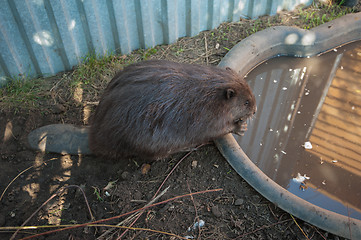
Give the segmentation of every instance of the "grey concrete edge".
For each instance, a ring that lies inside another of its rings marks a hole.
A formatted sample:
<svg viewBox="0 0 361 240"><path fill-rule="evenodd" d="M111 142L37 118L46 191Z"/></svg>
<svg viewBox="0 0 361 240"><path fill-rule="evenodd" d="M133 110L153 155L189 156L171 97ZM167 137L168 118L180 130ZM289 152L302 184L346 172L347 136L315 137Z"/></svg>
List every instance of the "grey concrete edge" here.
<svg viewBox="0 0 361 240"><path fill-rule="evenodd" d="M319 26L311 30L305 30L294 27L273 27L254 34L234 46L222 60L219 65L221 67L230 67L236 71L241 75L246 76L250 70L259 64L273 57L280 56L289 56L304 57L322 54L339 46L356 41L361 40L361 13L350 14ZM287 191L265 175L248 157L239 146L232 134L227 135L214 141L222 154L239 175L243 178L254 188L266 198L284 210L301 219L327 231L346 238L355 239L361 239L361 220L350 218L324 209L314 205L302 199Z"/></svg>

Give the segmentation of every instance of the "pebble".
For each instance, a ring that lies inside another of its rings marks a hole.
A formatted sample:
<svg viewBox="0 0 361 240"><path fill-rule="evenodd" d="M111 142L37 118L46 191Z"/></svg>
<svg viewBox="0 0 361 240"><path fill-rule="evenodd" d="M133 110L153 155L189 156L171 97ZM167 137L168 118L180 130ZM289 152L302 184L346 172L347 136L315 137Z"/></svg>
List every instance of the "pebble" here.
<svg viewBox="0 0 361 240"><path fill-rule="evenodd" d="M219 210L218 206L213 206L211 210L214 216L218 218L222 216L220 215L222 215L220 210Z"/></svg>
<svg viewBox="0 0 361 240"><path fill-rule="evenodd" d="M148 174L151 168L151 165L147 163L145 165L144 163L141 167L141 171L142 175L144 175Z"/></svg>
<svg viewBox="0 0 361 240"><path fill-rule="evenodd" d="M244 201L244 199L243 199L239 198L241 199L236 199L236 200L234 204L236 206L238 206L243 205Z"/></svg>
<svg viewBox="0 0 361 240"><path fill-rule="evenodd" d="M198 163L195 159L194 162L193 160L191 164L192 168L196 168L198 164Z"/></svg>
<svg viewBox="0 0 361 240"><path fill-rule="evenodd" d="M121 178L125 180L129 178L130 174L129 172L125 171L121 174Z"/></svg>
<svg viewBox="0 0 361 240"><path fill-rule="evenodd" d="M134 191L133 198L136 200L141 200L142 198L142 193L138 191L136 191L135 193Z"/></svg>
<svg viewBox="0 0 361 240"><path fill-rule="evenodd" d="M258 203L261 199L259 195L254 195L252 196L252 200L254 203Z"/></svg>

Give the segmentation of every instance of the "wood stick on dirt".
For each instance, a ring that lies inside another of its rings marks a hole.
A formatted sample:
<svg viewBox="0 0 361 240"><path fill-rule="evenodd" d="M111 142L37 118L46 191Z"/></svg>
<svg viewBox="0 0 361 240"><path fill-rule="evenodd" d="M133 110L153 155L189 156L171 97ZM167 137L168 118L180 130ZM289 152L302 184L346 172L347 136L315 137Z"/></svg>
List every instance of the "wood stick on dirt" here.
<svg viewBox="0 0 361 240"><path fill-rule="evenodd" d="M69 227L67 227L50 231L30 236L23 238L22 240L32 239L33 238L49 234L62 231L86 226L113 220L119 218L147 209L151 207L157 206L172 201L182 198L188 197L192 195L196 195L201 194L215 192L224 190L222 188L218 188L218 189L205 190L197 192L185 194L184 195L176 196L160 202L156 203L153 204L147 207L142 207L142 208L131 211L130 212L119 215L105 219L103 219L88 223L79 224Z"/></svg>

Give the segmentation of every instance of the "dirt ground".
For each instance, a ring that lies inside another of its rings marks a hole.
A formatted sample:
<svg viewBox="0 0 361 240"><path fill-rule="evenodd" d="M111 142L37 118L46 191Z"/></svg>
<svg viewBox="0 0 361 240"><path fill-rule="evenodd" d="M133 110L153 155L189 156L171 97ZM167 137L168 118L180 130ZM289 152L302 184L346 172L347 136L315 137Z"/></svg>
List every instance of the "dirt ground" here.
<svg viewBox="0 0 361 240"><path fill-rule="evenodd" d="M17 226L36 226L40 228L20 230L15 239L23 238L61 228L50 228L44 226L83 224L94 220L105 220L97 226L82 226L41 236L37 236L33 239L116 239L122 235L122 239L176 239L180 238L197 239L342 239L291 216L264 198L244 181L228 164L213 144L206 145L190 153L177 165L186 153L178 153L166 159L156 161L148 165L141 159L120 159L116 161L94 156L75 156L34 152L28 148L27 136L30 131L44 125L55 123L88 124L89 113L95 109L95 103L105 86L115 72L125 64L146 59L166 59L181 62L217 65L222 58L237 42L256 31L275 25L295 25L306 29L313 24L301 14L301 9L293 12L283 12L276 16L270 17L265 16L256 21L245 20L235 23L224 23L214 30L203 32L192 38L186 37L171 45L158 46L148 50L138 50L128 56L113 56L107 72L101 73L101 77L94 77L94 82L89 84L84 82L80 100L74 83L67 85L77 70L46 79L49 88L40 102L31 106L22 106L22 103L0 105L0 195L0 227ZM161 191L168 189L155 203L165 201L157 205L148 207L139 218L124 219L132 215L119 216L146 206L161 186ZM314 5L306 11L315 12L314 16L332 15L331 13ZM15 230L0 230L0 239L9 239ZM123 226L132 226L124 234L125 228L111 228L119 223ZM195 222L204 223L202 227L195 226ZM191 197L186 194L201 192ZM356 11L361 9L359 4Z"/></svg>

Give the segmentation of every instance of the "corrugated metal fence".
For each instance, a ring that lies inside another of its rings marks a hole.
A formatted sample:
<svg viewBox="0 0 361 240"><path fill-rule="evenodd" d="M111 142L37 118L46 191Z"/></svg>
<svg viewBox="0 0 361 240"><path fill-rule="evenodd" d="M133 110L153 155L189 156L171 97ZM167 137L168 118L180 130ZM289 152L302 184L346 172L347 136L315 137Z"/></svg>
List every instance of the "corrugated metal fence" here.
<svg viewBox="0 0 361 240"><path fill-rule="evenodd" d="M112 52L127 54L136 49L153 47L160 44L167 44L175 42L178 38L186 36L193 36L204 30L213 29L223 22L230 21L238 21L241 17L256 18L262 15L272 15L283 9L293 10L299 4L309 5L313 0L2 0L0 11L0 86L4 84L7 78L22 76L32 77L53 75L58 72L68 70L79 63L87 53L92 52L103 55Z"/></svg>

